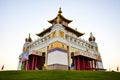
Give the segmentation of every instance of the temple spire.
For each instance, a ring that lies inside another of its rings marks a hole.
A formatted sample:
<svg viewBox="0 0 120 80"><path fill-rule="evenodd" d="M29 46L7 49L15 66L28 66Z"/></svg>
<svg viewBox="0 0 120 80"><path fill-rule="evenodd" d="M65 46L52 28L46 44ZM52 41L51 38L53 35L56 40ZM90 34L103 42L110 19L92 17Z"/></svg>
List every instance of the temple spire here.
<svg viewBox="0 0 120 80"><path fill-rule="evenodd" d="M58 14L62 14L62 11L60 6L58 13Z"/></svg>

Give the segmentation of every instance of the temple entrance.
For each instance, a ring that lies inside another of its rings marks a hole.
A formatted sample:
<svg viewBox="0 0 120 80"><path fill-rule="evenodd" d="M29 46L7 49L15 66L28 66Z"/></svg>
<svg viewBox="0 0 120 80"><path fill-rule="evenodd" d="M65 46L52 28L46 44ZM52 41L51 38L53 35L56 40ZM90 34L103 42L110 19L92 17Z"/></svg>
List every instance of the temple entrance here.
<svg viewBox="0 0 120 80"><path fill-rule="evenodd" d="M28 70L42 70L45 63L45 53L42 53L42 56L32 54L30 55L29 56L28 65L27 63L28 67Z"/></svg>
<svg viewBox="0 0 120 80"><path fill-rule="evenodd" d="M96 69L95 65L96 67L96 63L95 60L84 56L78 55L79 56L74 56L74 53L71 53L72 64L74 68L74 70L95 70Z"/></svg>

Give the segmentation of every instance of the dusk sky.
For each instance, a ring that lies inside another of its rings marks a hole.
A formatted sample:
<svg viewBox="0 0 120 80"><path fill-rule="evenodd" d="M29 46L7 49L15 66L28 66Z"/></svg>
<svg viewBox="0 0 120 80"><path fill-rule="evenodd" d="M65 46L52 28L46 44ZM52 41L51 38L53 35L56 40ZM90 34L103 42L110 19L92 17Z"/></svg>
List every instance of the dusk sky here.
<svg viewBox="0 0 120 80"><path fill-rule="evenodd" d="M52 19L56 17L60 6L62 9L62 14L64 17L68 19L69 19L74 21L68 25L74 29L77 28L78 31L86 33L85 34L82 38L82 39L88 40L91 31L96 38L96 42L98 43L99 51L101 54L104 68L108 70L110 69L112 70L116 70L117 65L120 69L120 0L0 0L0 70L3 64L4 66L4 70L16 70L17 68L19 59L18 58L22 51L23 44L25 43L25 38L29 36L27 35L30 33L33 40L34 40L38 38L35 34L40 32L43 31L43 28L47 28L51 26L47 21Z"/></svg>

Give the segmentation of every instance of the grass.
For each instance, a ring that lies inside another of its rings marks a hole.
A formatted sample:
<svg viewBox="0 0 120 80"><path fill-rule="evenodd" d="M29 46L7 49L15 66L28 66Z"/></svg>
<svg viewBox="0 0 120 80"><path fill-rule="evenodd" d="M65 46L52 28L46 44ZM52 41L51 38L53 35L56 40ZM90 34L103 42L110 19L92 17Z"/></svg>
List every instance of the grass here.
<svg viewBox="0 0 120 80"><path fill-rule="evenodd" d="M38 70L34 71L0 71L0 80L120 80L120 72L112 72L96 71L66 71L52 70L48 70L40 71L42 70Z"/></svg>

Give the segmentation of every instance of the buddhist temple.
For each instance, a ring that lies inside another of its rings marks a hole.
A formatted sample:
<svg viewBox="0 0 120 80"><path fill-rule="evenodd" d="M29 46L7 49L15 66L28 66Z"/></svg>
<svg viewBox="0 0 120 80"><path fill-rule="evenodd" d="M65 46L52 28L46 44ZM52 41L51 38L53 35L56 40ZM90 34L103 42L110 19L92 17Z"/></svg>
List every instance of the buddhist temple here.
<svg viewBox="0 0 120 80"><path fill-rule="evenodd" d="M25 42L23 46L23 50L21 54L19 55L19 59L18 70L102 70L104 69L103 66L102 60L98 47L97 43L95 41L96 38L94 37L92 33L90 33L90 38L89 36L88 40L81 39L81 38L85 33L80 32L75 29L72 28L68 25L73 21L66 18L62 15L62 11L60 7L57 16L51 20L47 21L51 24L51 26L36 34L39 38L37 40L33 41L29 33L29 35L27 39L26 37Z"/></svg>

